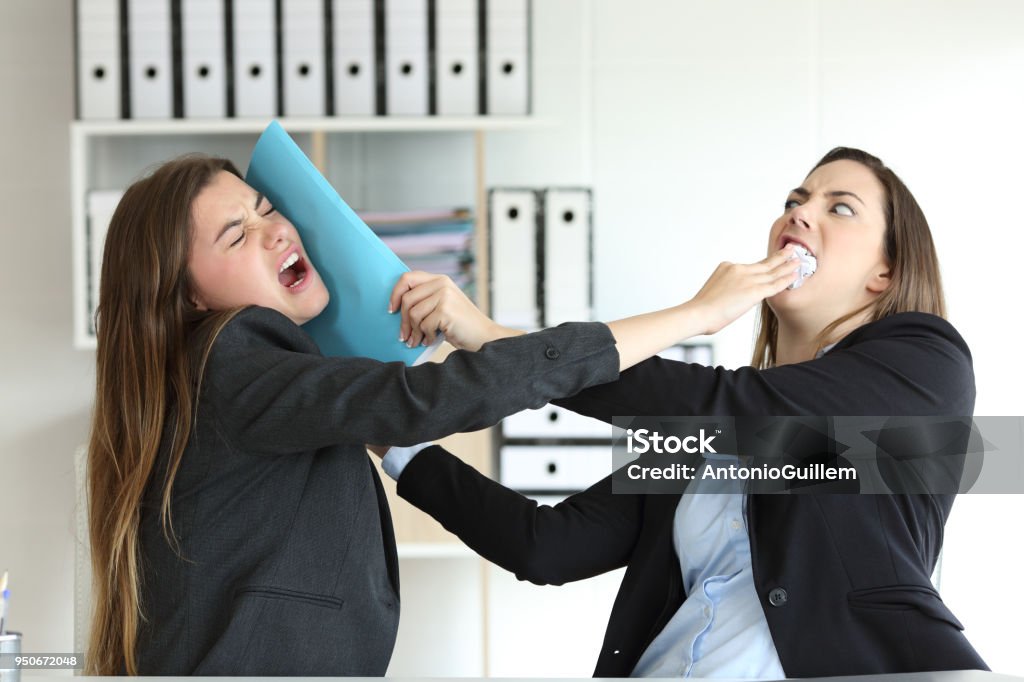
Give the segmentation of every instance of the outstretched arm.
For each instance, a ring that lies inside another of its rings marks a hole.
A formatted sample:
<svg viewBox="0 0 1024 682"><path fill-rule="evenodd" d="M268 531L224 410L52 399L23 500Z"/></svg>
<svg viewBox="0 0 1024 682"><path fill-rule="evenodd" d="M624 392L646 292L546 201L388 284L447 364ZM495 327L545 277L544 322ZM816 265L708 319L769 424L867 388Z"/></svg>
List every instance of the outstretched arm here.
<svg viewBox="0 0 1024 682"><path fill-rule="evenodd" d="M793 281L799 266L794 259L792 246L787 246L761 261L749 265L721 263L694 298L680 305L608 323L616 342L621 371L685 339L698 335L715 333L735 320L760 301L781 291ZM489 341L524 333L497 324L482 314L447 277L420 272L410 272L401 277L393 290L390 302L391 309L402 313L401 336L409 345L432 342L437 332L443 332L447 340L458 348L476 350Z"/></svg>
<svg viewBox="0 0 1024 682"><path fill-rule="evenodd" d="M543 506L487 478L439 446L431 446L418 453L405 467L398 479L398 494L430 515L480 555L525 580L538 584L561 584L594 576L624 566L628 561L638 537L642 515L642 496L612 494L610 477L552 507Z"/></svg>

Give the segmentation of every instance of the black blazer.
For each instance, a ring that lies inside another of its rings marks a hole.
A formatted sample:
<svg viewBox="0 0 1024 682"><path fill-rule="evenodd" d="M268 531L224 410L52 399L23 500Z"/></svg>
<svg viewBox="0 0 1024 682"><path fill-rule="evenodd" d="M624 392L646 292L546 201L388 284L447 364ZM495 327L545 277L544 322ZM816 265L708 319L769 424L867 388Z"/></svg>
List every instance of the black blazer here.
<svg viewBox="0 0 1024 682"><path fill-rule="evenodd" d="M174 483L171 515L181 555L164 540L159 513L166 451L162 456L141 508L141 555L143 623L137 649L140 674L321 675L384 676L395 641L399 610L397 561L391 520L377 475L363 443L412 444L456 432L487 427L508 414L618 377L618 355L609 329L601 324L570 324L533 335L493 342L477 353L454 352L442 364L428 363L414 368L358 358L324 358L304 331L276 311L256 307L244 310L227 325L216 340L207 365L193 431Z"/></svg>
<svg viewBox="0 0 1024 682"><path fill-rule="evenodd" d="M813 495L751 495L747 518L755 584L781 663L788 678L952 669L988 669L961 632L962 628L930 583L953 495ZM540 584L562 584L626 566L594 674L598 677L629 676L642 653L686 598L670 534L680 495L612 495L610 477L554 507L543 507L487 479L436 446L422 452L410 462L398 481L398 493L431 515L485 557L524 579ZM849 416L900 415L973 415L975 392L971 357L965 342L948 322L929 314L905 313L860 327L820 359L761 371L749 367L733 371L654 358L622 374L618 382L589 389L557 404L609 422L614 415L826 415Z"/></svg>

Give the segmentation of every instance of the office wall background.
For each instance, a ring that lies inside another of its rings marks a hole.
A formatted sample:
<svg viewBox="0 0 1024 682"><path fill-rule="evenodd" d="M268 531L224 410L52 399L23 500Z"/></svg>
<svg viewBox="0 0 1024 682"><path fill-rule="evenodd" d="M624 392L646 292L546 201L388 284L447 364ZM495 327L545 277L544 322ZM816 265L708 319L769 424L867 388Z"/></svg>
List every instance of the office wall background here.
<svg viewBox="0 0 1024 682"><path fill-rule="evenodd" d="M11 571L10 627L25 632L24 651L72 651L74 552L73 527L74 481L72 452L86 437L93 387L93 354L74 351L70 342L72 306L68 124L73 116L72 3L61 0L4 0L0 5L0 93L0 237L5 262L0 275L0 531L0 570Z"/></svg>
<svg viewBox="0 0 1024 682"><path fill-rule="evenodd" d="M815 0L702 2L539 0L533 3L534 111L554 124L539 132L490 134L487 173L491 184L585 184L595 188L597 317L608 319L688 299L720 260L750 261L763 257L767 231L787 195L824 151L839 144L863 147L885 159L907 182L931 220L945 276L950 316L974 350L979 414L1024 415L1018 338L1019 255L1024 252L1024 220L1017 201L1024 153L1024 37L1024 4L1012 1ZM73 449L86 439L93 386L93 354L71 349L71 257L68 188L68 125L73 113L71 3L64 0L3 0L0 8L0 229L5 255L0 292L0 459L3 467L0 567L12 573L11 623L27 633L26 651L69 651L73 634ZM1017 536L1024 519L1022 497L965 496L958 501L947 529L942 593L994 670L1024 675L1017 622L1024 598L1014 586L1024 558ZM718 362L735 367L748 361L753 325L749 315L715 338ZM520 625L527 644L529 615L509 613Z"/></svg>

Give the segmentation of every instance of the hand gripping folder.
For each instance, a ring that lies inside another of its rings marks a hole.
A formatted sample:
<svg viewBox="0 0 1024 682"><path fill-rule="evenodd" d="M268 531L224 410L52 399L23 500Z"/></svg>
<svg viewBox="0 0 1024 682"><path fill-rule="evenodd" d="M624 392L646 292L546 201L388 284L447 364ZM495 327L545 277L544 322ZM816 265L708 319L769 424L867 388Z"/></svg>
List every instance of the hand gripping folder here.
<svg viewBox="0 0 1024 682"><path fill-rule="evenodd" d="M245 182L269 198L276 209L292 221L299 233L306 251L330 293L330 302L322 313L303 326L325 355L370 357L385 362L400 360L410 366L426 361L441 342L441 334L429 348L409 348L399 341L400 315L386 313L391 292L399 277L409 269L370 229L336 192L279 124L275 120L266 129L255 145Z"/></svg>

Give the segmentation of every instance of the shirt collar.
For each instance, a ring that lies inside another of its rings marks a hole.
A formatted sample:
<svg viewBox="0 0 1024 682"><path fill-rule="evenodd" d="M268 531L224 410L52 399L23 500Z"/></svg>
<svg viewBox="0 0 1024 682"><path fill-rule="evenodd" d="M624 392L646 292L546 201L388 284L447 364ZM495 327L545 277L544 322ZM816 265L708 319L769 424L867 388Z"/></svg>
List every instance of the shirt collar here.
<svg viewBox="0 0 1024 682"><path fill-rule="evenodd" d="M815 356L815 359L819 359L825 354L830 351L836 346L838 342L836 342L823 347Z"/></svg>

